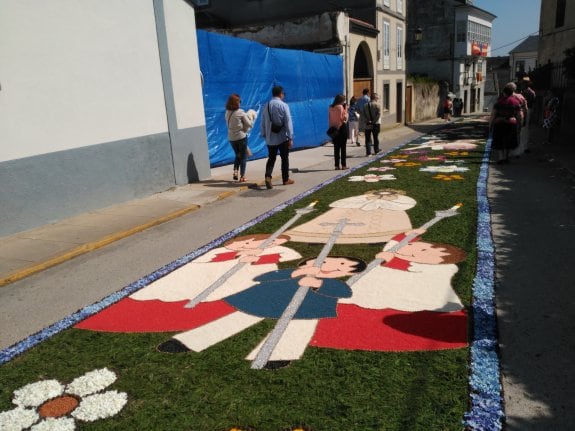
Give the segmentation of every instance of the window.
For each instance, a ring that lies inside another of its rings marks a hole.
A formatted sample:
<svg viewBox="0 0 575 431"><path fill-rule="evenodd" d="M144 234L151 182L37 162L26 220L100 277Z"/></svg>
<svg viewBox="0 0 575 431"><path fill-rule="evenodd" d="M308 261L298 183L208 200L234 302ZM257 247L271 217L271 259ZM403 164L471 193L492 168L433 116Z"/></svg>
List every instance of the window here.
<svg viewBox="0 0 575 431"><path fill-rule="evenodd" d="M390 0L384 0L383 5L384 3L384 6L390 7Z"/></svg>
<svg viewBox="0 0 575 431"><path fill-rule="evenodd" d="M564 26L565 22L565 18L566 0L557 0L557 7L556 11L555 28Z"/></svg>
<svg viewBox="0 0 575 431"><path fill-rule="evenodd" d="M389 27L389 22L384 21L383 26L383 68L385 69L389 69L390 67L390 41L389 34L390 36Z"/></svg>
<svg viewBox="0 0 575 431"><path fill-rule="evenodd" d="M397 0L397 11L399 14L403 14L403 0Z"/></svg>
<svg viewBox="0 0 575 431"><path fill-rule="evenodd" d="M384 84L383 87L383 93L382 106L384 111L389 111L390 99L390 85L388 84Z"/></svg>
<svg viewBox="0 0 575 431"><path fill-rule="evenodd" d="M524 60L520 60L515 62L515 70L516 76L518 76L517 74L525 72L525 62Z"/></svg>
<svg viewBox="0 0 575 431"><path fill-rule="evenodd" d="M491 44L491 27L486 26L470 20L467 27L467 41L474 41L482 43ZM459 35L458 36L458 42L459 40ZM457 32L459 33L459 28Z"/></svg>
<svg viewBox="0 0 575 431"><path fill-rule="evenodd" d="M403 28L399 27L398 26L396 34L397 36L396 42L397 48L397 64L396 69L400 70L403 69Z"/></svg>

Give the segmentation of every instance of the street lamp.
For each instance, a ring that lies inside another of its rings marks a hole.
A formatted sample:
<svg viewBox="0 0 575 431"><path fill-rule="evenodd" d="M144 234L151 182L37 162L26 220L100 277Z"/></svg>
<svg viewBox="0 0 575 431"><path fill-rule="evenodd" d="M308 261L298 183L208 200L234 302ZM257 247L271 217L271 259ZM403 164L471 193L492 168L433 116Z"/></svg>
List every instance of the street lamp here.
<svg viewBox="0 0 575 431"><path fill-rule="evenodd" d="M414 32L415 40L416 42L420 42L422 40L423 30L419 27L417 28L416 28Z"/></svg>

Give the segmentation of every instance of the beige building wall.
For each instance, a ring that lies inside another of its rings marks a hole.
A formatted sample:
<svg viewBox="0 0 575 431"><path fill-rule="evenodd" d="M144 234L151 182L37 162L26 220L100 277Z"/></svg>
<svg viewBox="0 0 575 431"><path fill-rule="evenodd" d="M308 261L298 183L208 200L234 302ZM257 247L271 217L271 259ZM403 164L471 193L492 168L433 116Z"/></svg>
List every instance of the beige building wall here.
<svg viewBox="0 0 575 431"><path fill-rule="evenodd" d="M405 122L406 67L405 43L407 36L406 11L407 0L378 0L378 6L377 22L379 33L377 40L379 52L377 60L376 86L382 106L382 126L392 126L396 124ZM389 49L386 49L386 38L389 38Z"/></svg>

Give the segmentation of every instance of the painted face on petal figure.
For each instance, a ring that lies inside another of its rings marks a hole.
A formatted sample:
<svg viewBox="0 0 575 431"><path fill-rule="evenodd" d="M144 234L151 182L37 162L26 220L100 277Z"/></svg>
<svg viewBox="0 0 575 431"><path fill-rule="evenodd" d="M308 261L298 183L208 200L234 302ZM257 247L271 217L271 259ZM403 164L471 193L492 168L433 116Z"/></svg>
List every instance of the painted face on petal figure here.
<svg viewBox="0 0 575 431"><path fill-rule="evenodd" d="M427 264L441 264L443 261L443 257L448 255L449 253L442 248L435 248L432 244L424 242L414 242L403 247L396 252L396 257L412 262Z"/></svg>
<svg viewBox="0 0 575 431"><path fill-rule="evenodd" d="M390 191L374 191L366 195L367 199L373 200L378 199L392 201L396 200L399 196L397 193Z"/></svg>
<svg viewBox="0 0 575 431"><path fill-rule="evenodd" d="M321 266L320 271L317 275L318 278L338 278L348 276L354 273L355 266L358 263L343 257L327 257ZM312 260L305 263L304 267L312 267L316 260Z"/></svg>

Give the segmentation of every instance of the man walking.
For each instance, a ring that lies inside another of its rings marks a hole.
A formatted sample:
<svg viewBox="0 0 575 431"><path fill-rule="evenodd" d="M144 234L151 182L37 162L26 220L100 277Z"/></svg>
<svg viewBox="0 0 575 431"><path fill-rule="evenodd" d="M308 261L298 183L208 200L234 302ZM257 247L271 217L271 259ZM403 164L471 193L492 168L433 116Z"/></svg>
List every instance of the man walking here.
<svg viewBox="0 0 575 431"><path fill-rule="evenodd" d="M374 154L380 153L379 144L379 136L381 124L381 110L378 103L379 98L377 93L372 93L370 102L365 105L361 115L365 117L365 130L366 152L367 156L371 155L372 143L372 135L373 137L373 146Z"/></svg>
<svg viewBox="0 0 575 431"><path fill-rule="evenodd" d="M265 138L268 150L268 158L266 163L265 182L267 189L272 189L272 175L278 151L281 159L281 168L283 184L285 185L294 184L293 180L289 178L289 151L293 145L293 126L290 111L288 106L283 100L285 96L282 86L274 86L272 90L272 98L264 108L261 125L261 136Z"/></svg>

